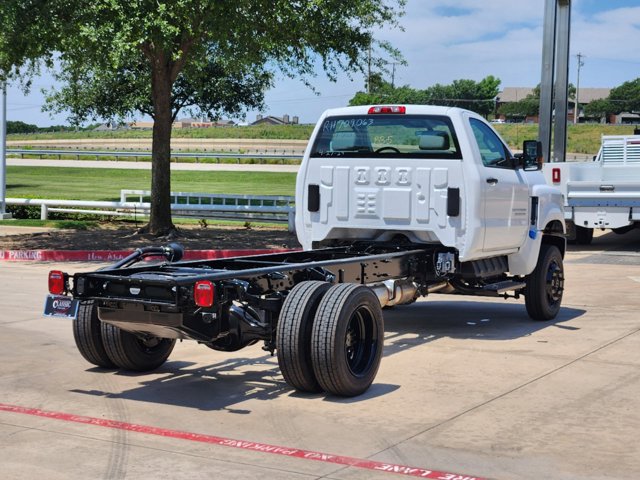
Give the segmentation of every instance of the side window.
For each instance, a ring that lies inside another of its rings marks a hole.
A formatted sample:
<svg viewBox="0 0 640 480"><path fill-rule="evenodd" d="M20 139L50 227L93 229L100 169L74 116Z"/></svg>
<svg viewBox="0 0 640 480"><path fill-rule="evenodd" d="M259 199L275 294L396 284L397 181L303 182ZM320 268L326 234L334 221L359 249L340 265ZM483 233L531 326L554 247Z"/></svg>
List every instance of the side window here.
<svg viewBox="0 0 640 480"><path fill-rule="evenodd" d="M509 153L497 135L487 125L480 121L472 118L470 124L480 151L481 157L484 165L488 167L503 168L512 168L509 159Z"/></svg>

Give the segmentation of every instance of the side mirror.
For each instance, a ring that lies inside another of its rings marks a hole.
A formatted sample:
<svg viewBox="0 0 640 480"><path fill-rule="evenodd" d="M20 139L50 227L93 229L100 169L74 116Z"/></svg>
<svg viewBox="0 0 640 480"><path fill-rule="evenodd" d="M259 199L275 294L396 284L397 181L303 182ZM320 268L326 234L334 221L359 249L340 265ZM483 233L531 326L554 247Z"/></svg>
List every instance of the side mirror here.
<svg viewBox="0 0 640 480"><path fill-rule="evenodd" d="M533 140L528 140L523 142L522 166L525 171L534 171L542 169L542 164L543 160L542 155L542 146L541 142Z"/></svg>

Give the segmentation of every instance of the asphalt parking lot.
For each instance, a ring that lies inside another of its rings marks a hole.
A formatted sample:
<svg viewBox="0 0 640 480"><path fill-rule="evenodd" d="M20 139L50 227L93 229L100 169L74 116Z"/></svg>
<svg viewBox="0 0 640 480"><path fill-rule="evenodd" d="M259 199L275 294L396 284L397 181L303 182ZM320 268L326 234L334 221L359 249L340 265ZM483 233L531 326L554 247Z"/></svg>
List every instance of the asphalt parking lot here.
<svg viewBox="0 0 640 480"><path fill-rule="evenodd" d="M596 238L592 246L572 249L565 258L566 288L562 312L554 322L532 322L525 313L524 302L433 295L415 304L385 311L386 332L385 355L373 386L365 395L350 399L295 393L282 379L275 359L257 345L234 353L217 352L190 342L179 343L165 366L147 375L95 369L76 352L69 320L41 317L48 270L60 268L70 272L97 268L95 264L0 263L1 316L0 321L0 463L3 479L98 479L149 478L390 479L406 476L447 479L640 479L640 231L621 236L610 233Z"/></svg>

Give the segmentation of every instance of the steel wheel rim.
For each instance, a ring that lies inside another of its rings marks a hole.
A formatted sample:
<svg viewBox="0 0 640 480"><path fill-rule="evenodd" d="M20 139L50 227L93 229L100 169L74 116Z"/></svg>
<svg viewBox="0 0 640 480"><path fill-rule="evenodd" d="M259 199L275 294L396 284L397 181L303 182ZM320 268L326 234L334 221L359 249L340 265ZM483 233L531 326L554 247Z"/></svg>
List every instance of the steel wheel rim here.
<svg viewBox="0 0 640 480"><path fill-rule="evenodd" d="M162 347L162 339L158 337L148 337L144 338L135 338L142 352L147 355L152 355L156 353L156 351Z"/></svg>
<svg viewBox="0 0 640 480"><path fill-rule="evenodd" d="M555 260L550 263L547 273L546 280L546 295L551 305L558 303L561 300L564 288L564 277L562 269L556 260Z"/></svg>
<svg viewBox="0 0 640 480"><path fill-rule="evenodd" d="M377 329L372 311L365 307L360 307L350 317L345 334L344 345L344 350L347 366L352 375L358 377L362 377L369 371L375 357L375 353L377 349Z"/></svg>

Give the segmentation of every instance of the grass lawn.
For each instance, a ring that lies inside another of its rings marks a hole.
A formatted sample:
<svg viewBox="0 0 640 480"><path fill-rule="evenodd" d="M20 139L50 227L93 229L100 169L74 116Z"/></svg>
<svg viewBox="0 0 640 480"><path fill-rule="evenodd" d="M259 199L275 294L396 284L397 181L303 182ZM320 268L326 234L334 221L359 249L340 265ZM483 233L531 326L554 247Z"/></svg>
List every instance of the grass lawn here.
<svg viewBox="0 0 640 480"><path fill-rule="evenodd" d="M576 125L568 125L567 153L579 153L596 155L599 150L602 135L632 135L634 131L634 125L618 125L584 124ZM521 149L523 140L535 140L538 136L538 124L531 124L517 123L515 124L496 124L492 125L509 145L512 149Z"/></svg>
<svg viewBox="0 0 640 480"><path fill-rule="evenodd" d="M261 125L257 126L246 126L172 129L172 138L201 138L224 139L266 139L289 140L308 140L312 132L314 125ZM12 134L7 136L7 140L42 140L89 139L93 138L100 139L108 139L127 138L136 139L152 137L152 130L123 130L102 132L88 131L27 134Z"/></svg>
<svg viewBox="0 0 640 480"><path fill-rule="evenodd" d="M151 172L145 170L97 169L42 167L37 168L11 166L7 168L7 181L6 198L38 198L84 200L120 200L120 189L133 189L150 190L151 182ZM271 195L293 195L295 188L295 173L266 172L194 171L174 171L171 175L173 192Z"/></svg>

